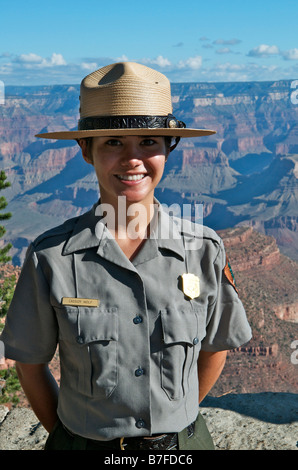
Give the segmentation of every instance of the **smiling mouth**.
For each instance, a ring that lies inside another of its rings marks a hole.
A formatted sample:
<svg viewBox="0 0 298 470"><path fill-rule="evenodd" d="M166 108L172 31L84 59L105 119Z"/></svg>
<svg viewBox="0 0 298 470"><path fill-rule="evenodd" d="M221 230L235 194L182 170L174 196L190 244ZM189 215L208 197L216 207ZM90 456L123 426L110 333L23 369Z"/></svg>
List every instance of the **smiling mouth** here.
<svg viewBox="0 0 298 470"><path fill-rule="evenodd" d="M117 178L121 180L128 181L138 181L143 179L146 175L144 174L135 174L133 175L116 175Z"/></svg>

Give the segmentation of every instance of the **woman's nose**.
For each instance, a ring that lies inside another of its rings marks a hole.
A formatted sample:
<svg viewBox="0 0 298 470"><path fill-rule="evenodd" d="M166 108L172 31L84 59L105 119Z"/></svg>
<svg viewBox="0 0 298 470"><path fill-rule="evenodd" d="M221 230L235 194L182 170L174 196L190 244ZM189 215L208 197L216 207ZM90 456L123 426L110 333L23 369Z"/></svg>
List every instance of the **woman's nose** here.
<svg viewBox="0 0 298 470"><path fill-rule="evenodd" d="M132 145L127 145L124 150L123 155L121 160L121 164L125 166L128 166L132 168L141 164L142 162L141 154L140 150L137 145L131 144Z"/></svg>

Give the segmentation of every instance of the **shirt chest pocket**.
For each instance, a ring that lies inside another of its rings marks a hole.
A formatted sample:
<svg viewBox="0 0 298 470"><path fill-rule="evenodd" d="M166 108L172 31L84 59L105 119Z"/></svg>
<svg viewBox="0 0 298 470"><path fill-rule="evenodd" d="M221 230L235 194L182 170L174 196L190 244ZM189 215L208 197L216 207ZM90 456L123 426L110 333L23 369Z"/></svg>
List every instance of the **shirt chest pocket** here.
<svg viewBox="0 0 298 470"><path fill-rule="evenodd" d="M189 384L190 374L194 373L197 374L197 367L196 365L200 348L199 325L199 312L188 310L180 311L173 308L161 310L161 317L163 341L163 345L161 353L161 385L170 400L180 400L187 392Z"/></svg>
<svg viewBox="0 0 298 470"><path fill-rule="evenodd" d="M85 307L66 307L60 314L60 347L62 354L62 365L64 365L65 377L76 387L79 392L89 396L103 399L109 397L117 386L118 380L117 358L118 354L118 313L116 308L109 309L105 309ZM61 366L61 374L64 369Z"/></svg>

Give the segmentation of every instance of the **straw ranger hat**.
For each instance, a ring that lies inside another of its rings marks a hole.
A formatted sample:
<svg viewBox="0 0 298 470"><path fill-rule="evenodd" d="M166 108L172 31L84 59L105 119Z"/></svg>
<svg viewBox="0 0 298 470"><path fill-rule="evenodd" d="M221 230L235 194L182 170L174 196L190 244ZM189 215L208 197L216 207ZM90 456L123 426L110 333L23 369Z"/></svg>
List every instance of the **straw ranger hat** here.
<svg viewBox="0 0 298 470"><path fill-rule="evenodd" d="M172 114L172 108L170 82L164 75L159 72L140 64L131 62L111 64L95 71L84 78L81 83L80 94L80 118L78 124L78 130L46 133L35 136L48 139L76 139L99 136L143 135L158 136L191 137L204 136L214 134L215 131L204 129L187 129L184 123L175 118Z"/></svg>

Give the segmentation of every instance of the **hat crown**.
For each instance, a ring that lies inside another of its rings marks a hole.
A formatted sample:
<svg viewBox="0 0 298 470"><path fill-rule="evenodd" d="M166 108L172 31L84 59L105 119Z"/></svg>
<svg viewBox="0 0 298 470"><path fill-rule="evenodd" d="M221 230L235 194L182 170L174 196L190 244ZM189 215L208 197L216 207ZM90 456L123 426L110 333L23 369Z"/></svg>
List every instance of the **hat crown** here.
<svg viewBox="0 0 298 470"><path fill-rule="evenodd" d="M172 113L172 108L170 82L164 75L157 71L143 65L131 62L125 62L108 65L90 74L84 78L81 84L80 97L80 114L81 118L95 116L143 115L154 116L165 116Z"/></svg>

